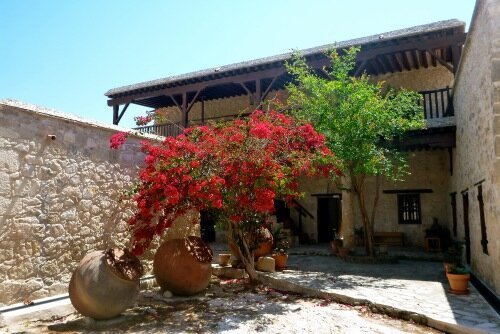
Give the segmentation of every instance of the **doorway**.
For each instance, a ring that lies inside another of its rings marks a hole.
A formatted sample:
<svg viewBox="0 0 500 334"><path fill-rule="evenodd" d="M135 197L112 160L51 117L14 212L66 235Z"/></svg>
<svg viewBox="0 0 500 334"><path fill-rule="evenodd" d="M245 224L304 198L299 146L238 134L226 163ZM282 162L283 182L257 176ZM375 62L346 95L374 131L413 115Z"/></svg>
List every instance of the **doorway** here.
<svg viewBox="0 0 500 334"><path fill-rule="evenodd" d="M214 242L216 238L215 237L215 218L212 212L208 211L201 211L200 214L200 222L201 238L206 242Z"/></svg>
<svg viewBox="0 0 500 334"><path fill-rule="evenodd" d="M341 200L339 195L328 195L330 196L318 197L317 200L317 225L318 241L319 243L332 241L334 238L334 230L338 232L340 228L341 222Z"/></svg>

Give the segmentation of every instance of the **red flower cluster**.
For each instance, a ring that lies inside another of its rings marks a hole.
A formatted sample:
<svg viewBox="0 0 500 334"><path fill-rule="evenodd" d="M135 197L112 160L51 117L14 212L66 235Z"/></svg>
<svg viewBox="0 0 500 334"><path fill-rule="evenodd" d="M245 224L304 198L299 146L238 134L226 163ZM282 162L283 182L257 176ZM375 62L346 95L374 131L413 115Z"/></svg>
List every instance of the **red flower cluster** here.
<svg viewBox="0 0 500 334"><path fill-rule="evenodd" d="M110 141L110 148L114 149L118 149L125 143L128 136L128 133L124 132L119 132L111 136Z"/></svg>
<svg viewBox="0 0 500 334"><path fill-rule="evenodd" d="M134 117L134 121L135 121L137 126L144 126L146 125L153 120L153 115L149 114L146 116L138 116Z"/></svg>
<svg viewBox="0 0 500 334"><path fill-rule="evenodd" d="M173 220L193 208L199 210L214 208L221 209L232 221L243 221L272 213L274 209L274 199L279 198L290 200L299 196L297 177L301 176L328 175L332 172L339 174L333 154L325 145L325 139L308 124L299 124L293 119L274 111L266 112L256 111L248 119L240 119L221 124L188 128L181 136L167 138L160 144L143 143L143 149L146 154L146 167L140 172L140 180L134 200L137 204L137 211L129 222L133 236L133 249L136 254L142 254L149 246L154 236L159 235L172 224Z"/></svg>

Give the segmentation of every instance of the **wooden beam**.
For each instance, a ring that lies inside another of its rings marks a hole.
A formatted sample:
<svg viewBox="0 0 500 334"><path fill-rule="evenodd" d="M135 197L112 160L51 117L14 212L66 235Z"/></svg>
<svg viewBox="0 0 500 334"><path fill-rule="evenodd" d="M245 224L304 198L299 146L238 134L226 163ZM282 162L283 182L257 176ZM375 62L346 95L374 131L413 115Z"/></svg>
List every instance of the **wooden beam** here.
<svg viewBox="0 0 500 334"><path fill-rule="evenodd" d="M374 74L372 74L376 76L379 75L379 71L377 67L376 67L374 63L376 62L374 61L368 61L367 66L366 64L367 69L370 68Z"/></svg>
<svg viewBox="0 0 500 334"><path fill-rule="evenodd" d="M182 94L182 103L181 107L182 117L182 125L185 129L188 125L188 121L187 102L187 93L185 90Z"/></svg>
<svg viewBox="0 0 500 334"><path fill-rule="evenodd" d="M368 60L363 60L359 66L356 70L354 74L354 77L357 77L361 75L365 69L367 64Z"/></svg>
<svg viewBox="0 0 500 334"><path fill-rule="evenodd" d="M442 65L447 68L450 72L455 73L454 70L454 68L445 61L439 57L431 50L426 50L433 58L433 62L436 61L437 61Z"/></svg>
<svg viewBox="0 0 500 334"><path fill-rule="evenodd" d="M379 56L378 55L375 59L376 63L379 65L382 70L383 73L386 73L390 71L387 69L385 64L384 64Z"/></svg>
<svg viewBox="0 0 500 334"><path fill-rule="evenodd" d="M382 55L381 60L384 61L387 67L388 68L389 68L391 73L393 73L397 70L395 65L393 63L392 58L391 60L392 54L387 54L383 56Z"/></svg>
<svg viewBox="0 0 500 334"><path fill-rule="evenodd" d="M393 61L394 65L399 73L403 71L403 64L401 60L397 57L401 55L399 53L397 54L392 54Z"/></svg>
<svg viewBox="0 0 500 334"><path fill-rule="evenodd" d="M410 71L411 70L411 66L409 60L408 52L406 51L402 52L401 52L403 64L406 70Z"/></svg>
<svg viewBox="0 0 500 334"><path fill-rule="evenodd" d="M182 108L178 103L174 97L173 95L168 95L180 111L182 112Z"/></svg>
<svg viewBox="0 0 500 334"><path fill-rule="evenodd" d="M435 56L433 56L433 54L426 50L431 56L431 60L432 66L436 67L437 65L437 57Z"/></svg>
<svg viewBox="0 0 500 334"><path fill-rule="evenodd" d="M203 125L205 122L205 109L204 100L204 96L202 96L201 99L201 121Z"/></svg>
<svg viewBox="0 0 500 334"><path fill-rule="evenodd" d="M453 73L456 74L457 69L458 71L459 62L460 64L461 52L461 47L459 46L452 46L451 49L451 54L453 69Z"/></svg>
<svg viewBox="0 0 500 334"><path fill-rule="evenodd" d="M413 61L414 67L418 70L420 67L420 61L418 55L418 51L417 49L413 49L411 53Z"/></svg>
<svg viewBox="0 0 500 334"><path fill-rule="evenodd" d="M188 106L187 105L187 109L186 112L189 113L194 104L195 103L198 96L202 90L201 88L200 90L198 90L193 98L190 102Z"/></svg>
<svg viewBox="0 0 500 334"><path fill-rule="evenodd" d="M255 80L255 85L256 89L255 94L255 101L258 101L258 103L257 107L259 107L261 103L262 99L261 83L261 79L260 78Z"/></svg>
<svg viewBox="0 0 500 334"><path fill-rule="evenodd" d="M276 76L275 76L262 95L261 101L263 101L267 96L271 89L278 77Z"/></svg>
<svg viewBox="0 0 500 334"><path fill-rule="evenodd" d="M244 82L242 82L238 83L242 86L249 96L250 98L250 103L251 105L255 105L254 95L253 94L250 90L246 85Z"/></svg>
<svg viewBox="0 0 500 334"><path fill-rule="evenodd" d="M113 124L117 125L118 123L118 119L119 105L113 105Z"/></svg>
<svg viewBox="0 0 500 334"><path fill-rule="evenodd" d="M422 66L423 64L424 68L428 68L429 64L428 63L427 56L427 52L425 51L420 51L420 56L422 57L420 57L422 61Z"/></svg>
<svg viewBox="0 0 500 334"><path fill-rule="evenodd" d="M421 193L433 193L433 190L431 189L391 189L389 190L383 190L383 193L388 194L402 194Z"/></svg>
<svg viewBox="0 0 500 334"><path fill-rule="evenodd" d="M125 112L130 104L131 103L127 103L122 110L118 116L116 124L118 124L123 116Z"/></svg>

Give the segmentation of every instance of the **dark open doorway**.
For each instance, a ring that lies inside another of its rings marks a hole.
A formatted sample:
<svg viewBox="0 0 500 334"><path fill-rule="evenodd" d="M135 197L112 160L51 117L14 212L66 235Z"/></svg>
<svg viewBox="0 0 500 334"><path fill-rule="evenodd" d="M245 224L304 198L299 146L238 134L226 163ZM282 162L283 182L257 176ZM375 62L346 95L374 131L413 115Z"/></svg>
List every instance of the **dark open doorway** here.
<svg viewBox="0 0 500 334"><path fill-rule="evenodd" d="M325 195L323 196L318 196L317 200L318 205L317 216L317 222L318 242L328 242L334 239L334 231L339 231L341 222L341 202L340 195Z"/></svg>
<svg viewBox="0 0 500 334"><path fill-rule="evenodd" d="M207 211L202 211L200 214L201 222L200 220L201 237L204 241L209 242L214 242L215 240L215 216L213 212Z"/></svg>

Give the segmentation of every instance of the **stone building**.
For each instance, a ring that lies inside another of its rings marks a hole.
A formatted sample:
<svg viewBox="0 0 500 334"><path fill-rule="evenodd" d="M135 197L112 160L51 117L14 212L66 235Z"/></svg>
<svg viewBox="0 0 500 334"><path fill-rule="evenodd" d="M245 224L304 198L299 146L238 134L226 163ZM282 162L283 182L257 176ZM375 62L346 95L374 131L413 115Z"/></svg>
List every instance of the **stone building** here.
<svg viewBox="0 0 500 334"><path fill-rule="evenodd" d="M340 50L353 46L360 46L354 76L367 72L374 81L384 80L387 85L408 88L422 93L427 126L425 130L414 132L401 148L409 151L411 175L402 182L382 181L375 228L379 238L393 238L387 242L402 242L406 245L436 247L426 243L426 232L435 221L449 230L452 238L465 241L466 258L476 276L496 293L500 293L500 275L491 269L500 267L500 217L500 3L492 0L479 0L476 5L469 32L465 34L465 23L455 20L443 21L299 51L321 76L321 68L329 63L323 52L333 48ZM283 64L292 55L288 53L113 89L107 91L108 105L113 107L113 120L116 125L130 103L162 111L166 124L143 127L141 131L170 135L176 134L184 127L213 120L224 119L247 114L263 101L275 98L279 94L284 95L283 88L290 79ZM291 213L298 233L315 242L326 242L332 239L334 228L343 235L345 242L355 243L354 231L362 225L356 205L348 191L338 189L326 180L308 180L302 184L306 195ZM372 180L369 193L374 196L374 185Z"/></svg>
<svg viewBox="0 0 500 334"><path fill-rule="evenodd" d="M321 68L329 63L323 52L332 48L340 50L353 46L361 46L354 75L366 72L376 81L383 80L389 85L421 91L425 107L426 129L412 134L401 147L409 152L411 173L403 182L382 182L375 229L381 237L389 235L398 243L402 239L407 246L424 246L426 232L435 220L450 231L452 238L466 242L466 257L476 278L494 293L500 294L500 274L494 269L500 266L500 4L493 0L478 0L468 33L462 21L450 20L366 37L301 51L310 65L321 73ZM125 220L132 214L130 201L122 200L120 190L131 183L144 156L139 151L140 136L133 136L118 153L108 149L109 135L121 129L115 126L100 124L13 101L0 101L0 305L65 292L73 268L88 250L122 245L127 242ZM174 136L187 126L249 113L262 102L284 94L284 86L290 79L283 64L292 54L274 56L113 89L107 92L109 106L113 107L113 123L118 124L130 103L161 110L168 122L141 128L143 132ZM341 233L347 243L355 243L354 231L361 226L356 205L348 191L337 189L333 183L318 179L302 182L306 196L290 211L296 233L312 242L326 242L333 238L333 228Z"/></svg>

